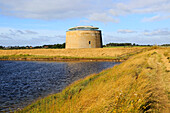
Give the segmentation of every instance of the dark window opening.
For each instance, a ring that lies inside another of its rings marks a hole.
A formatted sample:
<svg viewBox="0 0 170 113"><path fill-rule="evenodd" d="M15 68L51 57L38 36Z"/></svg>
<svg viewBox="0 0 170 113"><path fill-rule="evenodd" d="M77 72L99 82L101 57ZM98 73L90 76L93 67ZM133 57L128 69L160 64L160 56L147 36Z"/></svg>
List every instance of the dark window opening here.
<svg viewBox="0 0 170 113"><path fill-rule="evenodd" d="M91 44L91 41L89 41L89 44Z"/></svg>

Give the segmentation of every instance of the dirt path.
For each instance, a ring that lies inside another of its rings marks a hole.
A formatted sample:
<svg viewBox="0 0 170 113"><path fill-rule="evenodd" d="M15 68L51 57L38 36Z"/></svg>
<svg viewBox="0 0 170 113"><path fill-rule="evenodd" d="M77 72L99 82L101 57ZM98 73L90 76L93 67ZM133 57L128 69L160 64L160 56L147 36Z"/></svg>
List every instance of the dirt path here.
<svg viewBox="0 0 170 113"><path fill-rule="evenodd" d="M161 106L164 108L163 112L165 113L169 113L170 111L170 99L169 101L170 94L167 92L170 92L170 75L169 68L170 64L167 58L168 57L165 57L163 53L166 51L162 51L158 50L157 51L150 54L152 54L152 58L151 56L148 61L149 65L153 66L152 68L156 69L156 73L154 73L154 81L153 81L155 86L152 86L156 88L155 93L155 99L153 100L160 102L158 103L162 103L160 104L165 106ZM159 107L158 105L157 107Z"/></svg>

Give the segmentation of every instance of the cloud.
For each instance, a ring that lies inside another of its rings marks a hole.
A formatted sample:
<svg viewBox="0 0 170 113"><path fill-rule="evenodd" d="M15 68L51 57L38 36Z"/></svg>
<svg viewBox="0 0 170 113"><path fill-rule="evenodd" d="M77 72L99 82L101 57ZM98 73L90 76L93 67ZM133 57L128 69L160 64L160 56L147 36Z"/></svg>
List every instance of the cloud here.
<svg viewBox="0 0 170 113"><path fill-rule="evenodd" d="M166 19L169 19L170 17L170 15L166 16L163 16L157 15L152 17L146 18L146 17L141 21L145 22L149 22L158 21Z"/></svg>
<svg viewBox="0 0 170 113"><path fill-rule="evenodd" d="M51 36L38 36L41 38L46 38L52 40L50 39L55 40L57 39L57 41L60 37L60 39L64 39L65 41L66 36L64 35L55 35Z"/></svg>
<svg viewBox="0 0 170 113"><path fill-rule="evenodd" d="M144 22L158 21L168 19L170 18L169 12L170 14L170 1L168 0L150 0L146 1L140 0L130 0L129 2L127 1L123 3L117 3L113 4L112 8L109 9L110 13L114 16L119 16L133 14L156 14L156 16L149 18L145 18L141 20Z"/></svg>
<svg viewBox="0 0 170 113"><path fill-rule="evenodd" d="M33 31L29 30L25 30L25 34L38 34L38 32Z"/></svg>
<svg viewBox="0 0 170 113"><path fill-rule="evenodd" d="M158 44L156 45L163 44L168 44L166 43L170 42L170 39L168 35L162 36L164 37L156 36L148 36L150 37L143 35L138 34L131 36L128 35L124 36L120 36L116 34L107 34L103 36L104 44L111 43L131 43L142 44L146 45L147 44Z"/></svg>
<svg viewBox="0 0 170 113"><path fill-rule="evenodd" d="M22 34L26 34L22 31L20 30L17 30L16 33Z"/></svg>
<svg viewBox="0 0 170 113"><path fill-rule="evenodd" d="M132 30L126 29L120 29L116 32L124 34L127 33L135 33L137 32Z"/></svg>
<svg viewBox="0 0 170 113"><path fill-rule="evenodd" d="M37 32L29 30L9 30L15 34L26 35L32 35L39 34Z"/></svg>
<svg viewBox="0 0 170 113"><path fill-rule="evenodd" d="M65 37L66 37L64 33L64 35L57 33L59 31L43 30L35 30L37 31L31 30L16 29L10 28L0 28L0 45L7 46L25 46L29 45L33 46L40 45L49 44L53 44L64 43L65 41Z"/></svg>
<svg viewBox="0 0 170 113"><path fill-rule="evenodd" d="M11 37L3 33L0 34L0 39L13 39Z"/></svg>
<svg viewBox="0 0 170 113"><path fill-rule="evenodd" d="M48 43L49 43L50 39L47 38L49 37L35 37L33 38L28 38L30 39L25 38L21 39L13 39L9 41L10 40L5 40L3 39L1 43L0 41L0 45L7 46L28 46L26 45L33 46L42 45Z"/></svg>
<svg viewBox="0 0 170 113"><path fill-rule="evenodd" d="M3 32L0 34L0 38L11 39L15 38L16 37L20 35L18 34L22 34L22 31L18 30L15 30L15 31L11 29L10 28L7 32Z"/></svg>
<svg viewBox="0 0 170 113"><path fill-rule="evenodd" d="M119 42L125 43L127 41L126 37L115 36L117 35L113 34L115 35L107 34L103 36L103 37L104 44L111 43L121 43Z"/></svg>
<svg viewBox="0 0 170 113"><path fill-rule="evenodd" d="M112 15L116 16L120 16L132 13L132 9L127 5L123 3L116 3L118 4L114 4L113 6L114 7L109 10L109 11Z"/></svg>
<svg viewBox="0 0 170 113"><path fill-rule="evenodd" d="M65 39L67 37L64 35L56 35L57 38L60 38Z"/></svg>
<svg viewBox="0 0 170 113"><path fill-rule="evenodd" d="M13 29L9 29L6 33L2 33L5 35L11 36L15 37L13 36L26 35L34 35L39 33L34 31L28 30L21 30Z"/></svg>
<svg viewBox="0 0 170 113"><path fill-rule="evenodd" d="M115 11L114 12L113 14L118 15L120 15L132 13L146 13L161 12L165 12L169 13L170 12L169 8L170 10L170 1L168 0L150 0L146 1L140 0L130 0L129 2L127 1L125 2L124 0L124 3L121 3L121 2L113 4L114 7L113 7L111 11Z"/></svg>
<svg viewBox="0 0 170 113"><path fill-rule="evenodd" d="M108 15L105 13L95 13L91 15L90 14L89 20L101 22L105 23L110 22L118 23L120 21L118 19L114 19L112 16Z"/></svg>
<svg viewBox="0 0 170 113"><path fill-rule="evenodd" d="M85 0L72 0L74 1L66 0L29 0L12 0L9 2L5 0L1 0L0 3L1 13L5 15L10 15L19 17L24 18L44 19L46 20L55 19L62 19L78 17L83 17L81 16L88 14L91 10L95 9L91 6L93 6L89 0L83 1ZM94 9L91 9L92 7ZM91 8L89 8L90 6Z"/></svg>
<svg viewBox="0 0 170 113"><path fill-rule="evenodd" d="M140 0L132 0L126 5L129 6L132 12L135 13L156 13L161 12L168 13L170 12L169 8L170 10L170 1L168 0L150 0L146 1Z"/></svg>
<svg viewBox="0 0 170 113"><path fill-rule="evenodd" d="M8 31L0 34L0 38L9 39L13 39L21 37L29 36L30 35L35 35L39 33L34 31L28 30L20 30L12 29L8 29L10 30L6 30Z"/></svg>
<svg viewBox="0 0 170 113"><path fill-rule="evenodd" d="M7 0L0 0L0 14L5 15L18 17L23 18L39 19L44 20L53 20L57 19L64 20L62 19L80 18L82 19L87 18L91 21L97 21L105 23L108 22L118 22L117 16L118 17L123 15L136 14L146 14L146 13L150 14L161 15L163 14L165 17L169 15L170 11L170 0L149 0L145 1L141 0L123 0L119 1L107 0L107 2L102 0L97 0L93 1L89 0L41 0L10 0L10 2ZM152 17L154 18L150 20L160 20L159 17ZM144 17L144 21L150 21L145 18ZM163 19L169 19L167 18L160 18Z"/></svg>
<svg viewBox="0 0 170 113"><path fill-rule="evenodd" d="M166 29L160 29L158 30L150 31L142 33L146 36L170 36L170 30Z"/></svg>

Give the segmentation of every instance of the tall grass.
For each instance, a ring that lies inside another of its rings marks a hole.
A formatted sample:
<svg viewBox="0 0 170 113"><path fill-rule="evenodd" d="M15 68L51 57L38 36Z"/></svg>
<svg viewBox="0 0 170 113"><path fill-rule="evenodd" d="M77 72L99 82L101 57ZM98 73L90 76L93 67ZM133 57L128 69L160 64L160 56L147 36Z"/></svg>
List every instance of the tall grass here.
<svg viewBox="0 0 170 113"><path fill-rule="evenodd" d="M117 58L117 57L131 53L132 53L143 50L145 48L139 47L140 48L133 47L135 48L100 48L82 49L34 49L16 50L0 50L0 59L4 58L14 58L23 57L23 56L27 58L39 58L46 57L48 58L53 57L74 58L111 58Z"/></svg>
<svg viewBox="0 0 170 113"><path fill-rule="evenodd" d="M91 75L81 80L77 81L66 88L61 92L47 97L39 100L26 107L23 110L15 112L23 113L27 112L32 113L73 113L88 112L92 113L117 112L115 113L124 112L130 112L134 113L147 112L169 112L170 82L169 75L169 71L166 70L169 65L167 57L167 54L163 54L168 50L164 49L158 48L153 50L143 52L135 55L126 61L119 65L113 67L102 72L98 74Z"/></svg>

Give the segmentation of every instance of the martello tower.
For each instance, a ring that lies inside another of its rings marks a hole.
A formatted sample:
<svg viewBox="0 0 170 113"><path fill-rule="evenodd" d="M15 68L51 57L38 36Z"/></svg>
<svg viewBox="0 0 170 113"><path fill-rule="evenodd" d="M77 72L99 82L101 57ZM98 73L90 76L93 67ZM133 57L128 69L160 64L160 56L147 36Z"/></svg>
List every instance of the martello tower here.
<svg viewBox="0 0 170 113"><path fill-rule="evenodd" d="M73 48L101 48L102 46L102 39L101 30L98 30L99 28L91 26L79 26L71 28L66 32L66 49Z"/></svg>

